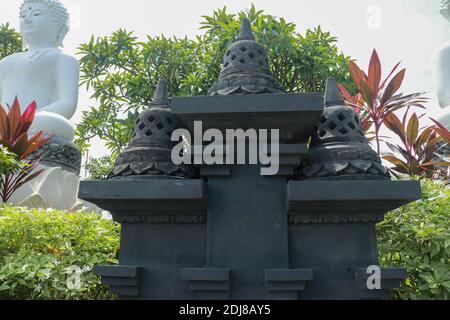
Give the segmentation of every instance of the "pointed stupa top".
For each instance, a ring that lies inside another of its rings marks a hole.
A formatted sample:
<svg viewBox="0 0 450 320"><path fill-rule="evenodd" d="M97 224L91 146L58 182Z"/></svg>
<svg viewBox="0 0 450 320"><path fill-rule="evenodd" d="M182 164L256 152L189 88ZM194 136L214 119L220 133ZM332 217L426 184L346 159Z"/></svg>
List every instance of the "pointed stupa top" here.
<svg viewBox="0 0 450 320"><path fill-rule="evenodd" d="M169 101L168 85L166 80L162 79L160 79L156 87L153 100L150 106L167 107L168 107Z"/></svg>
<svg viewBox="0 0 450 320"><path fill-rule="evenodd" d="M269 63L268 54L266 48L255 41L255 37L252 31L249 19L243 19L241 23L240 32L236 39L229 47L226 51L223 60L223 66L217 82L209 91L209 95L227 95L250 94L275 93L283 93L284 89L281 86L273 77L269 69Z"/></svg>
<svg viewBox="0 0 450 320"><path fill-rule="evenodd" d="M328 78L326 87L324 103L325 109L317 125L317 129L313 134L307 160L304 162L302 172L303 176L309 179L323 179L360 180L389 179L389 175L380 158L376 152L372 150L369 143L362 130L360 119L354 108L347 106L344 102L336 82L335 78Z"/></svg>
<svg viewBox="0 0 450 320"><path fill-rule="evenodd" d="M251 28L251 26L250 21L246 18L244 18L241 23L240 30L240 32L237 38L236 37L236 41L240 41L244 40L255 41L255 37Z"/></svg>
<svg viewBox="0 0 450 320"><path fill-rule="evenodd" d="M333 77L331 77L327 79L327 80L325 92L325 103L324 103L326 108L334 106L344 106L345 104L340 91L337 85L336 79Z"/></svg>
<svg viewBox="0 0 450 320"><path fill-rule="evenodd" d="M140 113L136 122L132 138L125 151L120 154L116 161L115 166L107 179L137 179L153 177L168 176L180 178L192 177L195 173L192 167L181 165L175 165L171 159L171 154L173 147L176 143L171 140L172 133L179 127L178 119L171 111L169 103L169 95L167 81L161 80L157 83L153 101L149 108Z"/></svg>

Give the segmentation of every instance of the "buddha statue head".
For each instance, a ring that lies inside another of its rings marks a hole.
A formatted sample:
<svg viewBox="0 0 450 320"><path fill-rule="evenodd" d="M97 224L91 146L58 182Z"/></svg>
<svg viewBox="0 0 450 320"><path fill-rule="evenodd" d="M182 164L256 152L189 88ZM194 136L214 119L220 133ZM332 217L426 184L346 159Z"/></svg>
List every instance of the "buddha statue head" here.
<svg viewBox="0 0 450 320"><path fill-rule="evenodd" d="M70 25L69 14L65 6L58 0L24 0L20 9L20 30L23 36L24 46L29 46L30 44L51 46L57 48L63 46L63 41L69 30Z"/></svg>

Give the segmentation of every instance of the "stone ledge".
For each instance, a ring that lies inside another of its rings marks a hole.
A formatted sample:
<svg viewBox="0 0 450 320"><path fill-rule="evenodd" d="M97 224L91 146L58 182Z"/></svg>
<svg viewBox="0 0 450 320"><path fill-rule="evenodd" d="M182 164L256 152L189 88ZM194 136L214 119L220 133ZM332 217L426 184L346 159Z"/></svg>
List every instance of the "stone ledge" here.
<svg viewBox="0 0 450 320"><path fill-rule="evenodd" d="M323 93L296 93L292 94L268 94L225 96L179 97L172 98L171 106L173 113L179 116L192 131L194 127L194 121L202 121L204 131L213 128L223 131L227 129L280 129L281 140L294 140L301 143L306 143L324 110L323 101Z"/></svg>
<svg viewBox="0 0 450 320"><path fill-rule="evenodd" d="M181 269L181 275L182 279L189 282L189 290L196 291L200 300L229 300L230 280L230 269Z"/></svg>
<svg viewBox="0 0 450 320"><path fill-rule="evenodd" d="M279 269L276 270L266 270L265 274L266 284L266 298L270 300L276 300L280 299L285 300L298 300L298 292L306 290L306 283L313 280L313 269L285 269L287 270Z"/></svg>
<svg viewBox="0 0 450 320"><path fill-rule="evenodd" d="M360 291L361 299L366 300L370 300L387 299L391 290L399 288L402 282L408 277L406 269L396 268L381 269L381 288L377 289L371 290L367 288L367 281L370 276L367 272L367 269L361 268L357 268L355 274L356 281Z"/></svg>
<svg viewBox="0 0 450 320"><path fill-rule="evenodd" d="M138 297L140 290L140 274L143 267L123 266L116 265L118 266L98 266L94 267L94 274L101 277L102 283L110 287L110 291L116 294L120 297Z"/></svg>
<svg viewBox="0 0 450 320"><path fill-rule="evenodd" d="M80 186L79 197L96 205L105 210L110 211L115 221L122 223L178 223L182 224L197 223L206 223L206 183L202 180L156 179L148 180L89 181L81 181Z"/></svg>
<svg viewBox="0 0 450 320"><path fill-rule="evenodd" d="M421 199L420 181L384 181L380 180L374 181L328 181L307 180L305 181L292 181L288 182L287 198L289 219L291 224L314 223L343 223L376 222L382 221L384 216L388 212L414 201Z"/></svg>

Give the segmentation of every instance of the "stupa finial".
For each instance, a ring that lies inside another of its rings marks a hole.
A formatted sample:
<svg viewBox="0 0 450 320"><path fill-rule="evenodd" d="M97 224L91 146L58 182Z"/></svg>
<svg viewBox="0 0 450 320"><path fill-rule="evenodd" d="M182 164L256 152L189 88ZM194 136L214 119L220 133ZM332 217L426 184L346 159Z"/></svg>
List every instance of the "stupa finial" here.
<svg viewBox="0 0 450 320"><path fill-rule="evenodd" d="M252 31L250 21L246 18L244 18L241 23L240 32L237 38L236 37L236 41L240 41L245 40L255 41L255 37Z"/></svg>
<svg viewBox="0 0 450 320"><path fill-rule="evenodd" d="M334 106L341 106L345 105L345 103L343 99L339 89L337 85L336 79L333 77L331 77L327 79L327 80L325 92L325 106L326 108Z"/></svg>
<svg viewBox="0 0 450 320"><path fill-rule="evenodd" d="M169 103L168 85L166 80L162 79L160 79L156 87L153 100L151 104L153 106L159 106L168 105Z"/></svg>

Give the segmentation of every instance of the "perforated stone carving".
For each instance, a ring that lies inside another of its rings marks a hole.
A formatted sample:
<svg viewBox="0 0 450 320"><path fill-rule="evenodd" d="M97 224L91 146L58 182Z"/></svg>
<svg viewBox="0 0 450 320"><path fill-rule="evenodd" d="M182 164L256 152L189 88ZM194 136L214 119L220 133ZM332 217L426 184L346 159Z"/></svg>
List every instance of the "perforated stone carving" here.
<svg viewBox="0 0 450 320"><path fill-rule="evenodd" d="M217 83L210 89L209 95L225 95L248 94L279 93L285 92L283 88L274 78L269 70L269 65L268 54L265 48L256 42L252 32L250 23L246 18L242 22L240 33L235 41L226 51L223 60L223 67Z"/></svg>
<svg viewBox="0 0 450 320"><path fill-rule="evenodd" d="M171 155L172 149L175 143L171 141L171 136L173 131L178 128L178 122L176 117L172 113L169 107L169 101L166 81L162 80L158 83L152 107L141 113L137 119L132 139L128 147L117 159L115 166L108 179L124 179L128 178L139 179L151 178L156 176L169 176L177 178L186 178L195 176L195 170L189 166L172 164Z"/></svg>
<svg viewBox="0 0 450 320"><path fill-rule="evenodd" d="M42 153L42 157L39 163L53 167L60 167L65 170L74 173L78 174L80 173L82 157L81 153L73 143L65 141L64 139L58 138L54 138L39 149L36 153Z"/></svg>
<svg viewBox="0 0 450 320"><path fill-rule="evenodd" d="M313 135L308 157L302 167L302 174L304 178L333 179L389 179L390 176L377 154L370 146L362 131L360 119L356 113L351 107L345 106L336 84L335 79L330 78L327 83L327 87L325 95L325 110L317 126L317 130Z"/></svg>

